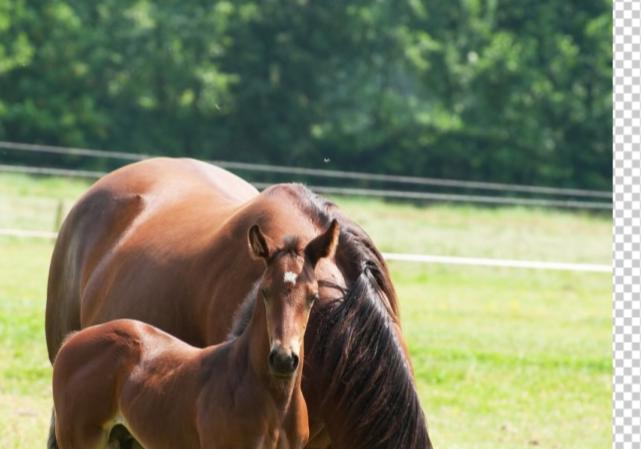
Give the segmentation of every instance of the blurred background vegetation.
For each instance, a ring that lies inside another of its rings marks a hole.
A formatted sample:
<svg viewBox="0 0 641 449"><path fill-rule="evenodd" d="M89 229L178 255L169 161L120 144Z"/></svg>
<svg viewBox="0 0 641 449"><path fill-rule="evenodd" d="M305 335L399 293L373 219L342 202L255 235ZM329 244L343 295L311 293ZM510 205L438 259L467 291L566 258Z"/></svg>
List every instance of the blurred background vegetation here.
<svg viewBox="0 0 641 449"><path fill-rule="evenodd" d="M210 1L189 0L160 2L119 0L81 1L0 0L0 139L148 153L368 171L598 189L611 189L611 79L612 73L611 0L558 0L352 1ZM21 158L25 155L8 154L4 159ZM87 159L73 165L97 163Z"/></svg>

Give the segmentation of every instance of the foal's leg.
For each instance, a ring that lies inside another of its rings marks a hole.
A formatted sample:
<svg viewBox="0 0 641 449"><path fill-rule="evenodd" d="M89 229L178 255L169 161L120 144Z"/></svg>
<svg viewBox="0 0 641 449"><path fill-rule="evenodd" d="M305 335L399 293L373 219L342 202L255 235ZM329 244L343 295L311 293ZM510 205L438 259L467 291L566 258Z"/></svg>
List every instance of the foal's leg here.
<svg viewBox="0 0 641 449"><path fill-rule="evenodd" d="M119 445L117 441L111 442L109 440L110 429L94 423L85 422L81 419L68 423L58 418L56 424L56 434L59 449L118 449Z"/></svg>
<svg viewBox="0 0 641 449"><path fill-rule="evenodd" d="M91 388L85 391L79 385L88 385L85 379L77 379L76 388L68 392L66 400L56 405L55 424L55 431L58 449L117 449L121 446L115 441L110 445L109 436L111 430L115 424L117 408L112 397L110 402L99 395L90 395ZM99 389L103 393L105 389Z"/></svg>
<svg viewBox="0 0 641 449"><path fill-rule="evenodd" d="M127 360L127 348L122 345L120 340L114 339L115 332L106 336L97 335L94 328L94 335L87 333L84 340L72 337L59 351L54 363L53 390L55 409L55 427L58 449L109 449L109 433L116 423L118 411L118 383L127 373L123 366Z"/></svg>
<svg viewBox="0 0 641 449"><path fill-rule="evenodd" d="M83 442L76 444L71 441L66 441L66 439L71 437L66 435L64 436L65 440L64 446L59 446L57 440L56 435L55 424L56 426L55 410L52 410L51 422L50 426L48 439L47 444L47 449L60 449L80 447L85 447ZM102 448L111 449L122 449L118 441L109 441L105 444L101 443L96 446L87 446L92 449L94 448L104 449ZM139 447L132 446L132 448L137 449ZM109 433L107 431L107 439Z"/></svg>

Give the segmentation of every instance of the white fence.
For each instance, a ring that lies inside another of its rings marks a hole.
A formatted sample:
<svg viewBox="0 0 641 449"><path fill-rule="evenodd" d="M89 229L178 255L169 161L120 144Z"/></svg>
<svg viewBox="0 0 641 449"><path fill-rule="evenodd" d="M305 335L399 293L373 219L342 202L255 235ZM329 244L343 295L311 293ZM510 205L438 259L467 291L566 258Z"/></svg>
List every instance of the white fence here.
<svg viewBox="0 0 641 449"><path fill-rule="evenodd" d="M553 270L587 272L598 272L607 273L611 272L611 266L600 264L585 264L537 261L506 259L476 258L445 256L395 253L383 253L384 258L389 261L398 261L416 263L477 266L489 267L518 268L542 270ZM0 236L32 238L55 239L58 233L53 232L17 229L0 229Z"/></svg>
<svg viewBox="0 0 641 449"><path fill-rule="evenodd" d="M230 169L301 175L316 177L337 178L457 188L461 188L505 192L534 193L558 198L524 198L504 196L440 193L386 189L368 189L353 187L325 186L308 186L319 193L404 199L547 207L611 210L611 202L592 200L580 200L557 197L568 196L601 199L611 199L611 193L603 191L556 188L537 186L524 186L508 184L401 176L281 166L223 161L212 161L217 165ZM417 263L534 269L541 270L560 270L586 272L611 272L611 266L603 264L584 264L557 262L522 260L393 253L384 253L384 257L388 260ZM142 160L152 156L148 155L78 148L71 148L0 141L0 149L115 159L130 161ZM106 173L98 171L0 164L0 172L19 173L97 179ZM55 239L57 234L53 231L0 228L0 236L6 236L22 238L34 238ZM54 229L57 229L63 214L64 207L61 202L57 208ZM264 188L269 184L254 182L256 188Z"/></svg>

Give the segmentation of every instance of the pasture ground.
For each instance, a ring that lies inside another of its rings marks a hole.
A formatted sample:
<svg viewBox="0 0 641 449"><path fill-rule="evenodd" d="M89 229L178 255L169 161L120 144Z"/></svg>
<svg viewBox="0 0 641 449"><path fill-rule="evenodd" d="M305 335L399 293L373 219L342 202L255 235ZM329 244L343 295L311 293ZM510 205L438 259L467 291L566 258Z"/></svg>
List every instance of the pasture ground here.
<svg viewBox="0 0 641 449"><path fill-rule="evenodd" d="M421 399L428 418L431 436L437 448L602 448L611 445L611 277L607 274L425 265L395 262L390 265L401 303L404 334L410 348ZM513 208L477 208L465 206L421 206L394 204L373 200L335 198L337 202L369 232L382 251L575 262L610 263L611 217L574 212ZM53 245L51 240L0 238L0 447L21 448L44 447L51 403L50 384L51 369L46 354L43 323L48 264ZM61 179L0 175L0 228L53 230L57 201L63 198L68 209L89 183Z"/></svg>

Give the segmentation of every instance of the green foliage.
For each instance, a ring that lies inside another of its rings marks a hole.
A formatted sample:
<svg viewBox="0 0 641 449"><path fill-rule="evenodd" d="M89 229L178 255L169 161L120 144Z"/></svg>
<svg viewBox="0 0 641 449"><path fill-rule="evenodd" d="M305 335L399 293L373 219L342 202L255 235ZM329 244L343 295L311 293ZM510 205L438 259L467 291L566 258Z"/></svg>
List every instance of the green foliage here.
<svg viewBox="0 0 641 449"><path fill-rule="evenodd" d="M496 0L336 2L254 0L205 2L195 0L165 2L106 0L100 2L0 0L0 139L193 156L208 159L228 159L318 166L327 157L333 162L326 167L602 189L611 186L611 0ZM65 159L64 164L77 165L80 161Z"/></svg>

